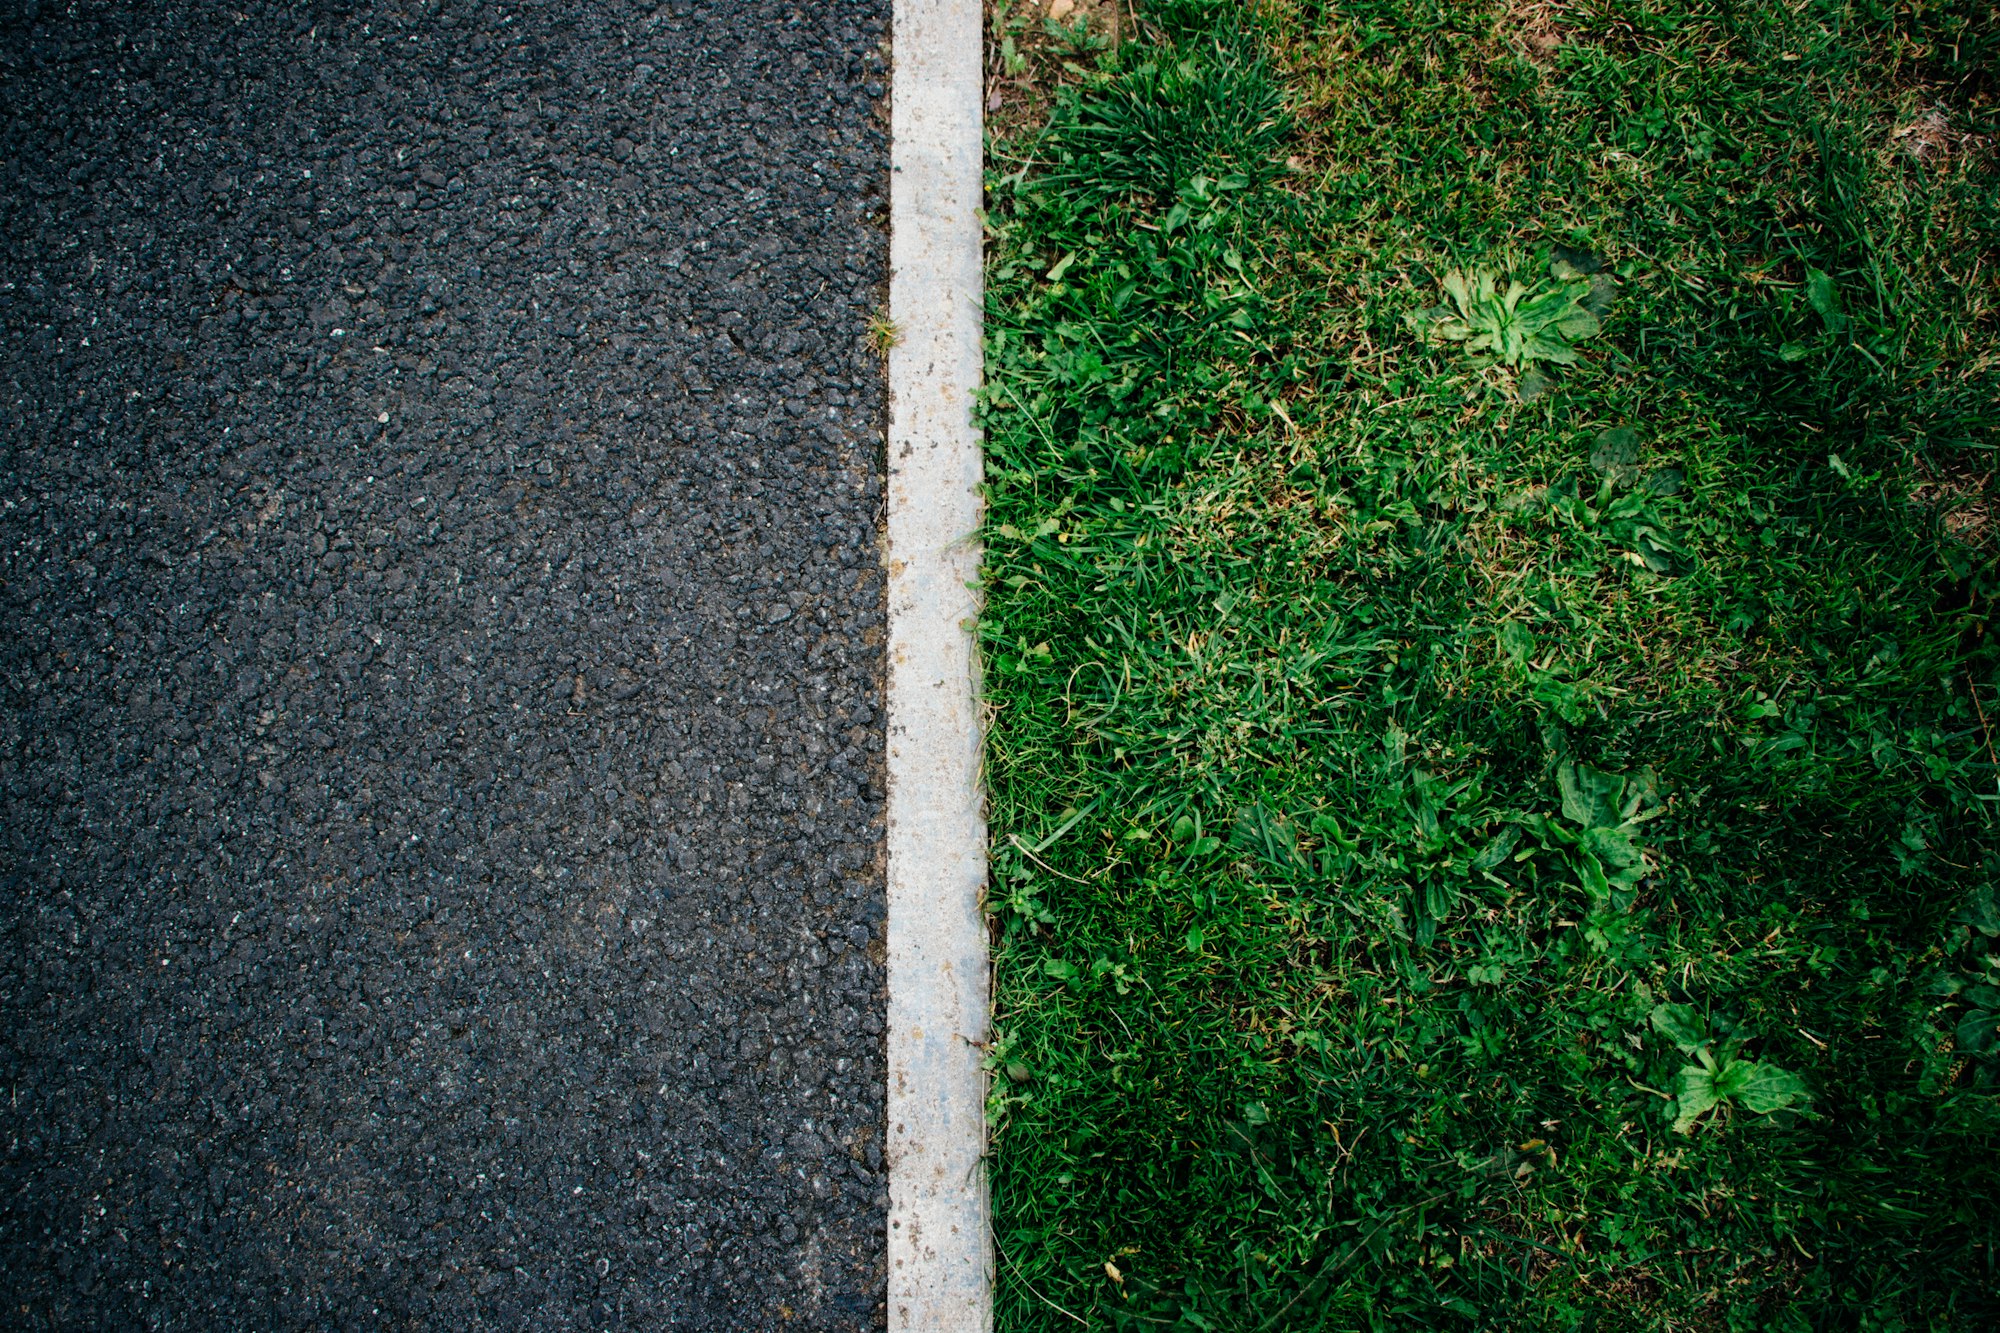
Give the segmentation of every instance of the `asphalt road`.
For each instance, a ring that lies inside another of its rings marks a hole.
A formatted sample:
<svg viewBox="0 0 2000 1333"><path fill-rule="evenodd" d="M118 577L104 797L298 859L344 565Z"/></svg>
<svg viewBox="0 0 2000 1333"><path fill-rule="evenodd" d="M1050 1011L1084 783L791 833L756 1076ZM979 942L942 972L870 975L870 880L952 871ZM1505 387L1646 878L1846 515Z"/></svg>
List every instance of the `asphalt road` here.
<svg viewBox="0 0 2000 1333"><path fill-rule="evenodd" d="M881 369L865 331L886 287L885 0L481 0L372 5L0 0L0 1299L0 1325L32 1329L528 1328L869 1329L882 1317Z"/></svg>

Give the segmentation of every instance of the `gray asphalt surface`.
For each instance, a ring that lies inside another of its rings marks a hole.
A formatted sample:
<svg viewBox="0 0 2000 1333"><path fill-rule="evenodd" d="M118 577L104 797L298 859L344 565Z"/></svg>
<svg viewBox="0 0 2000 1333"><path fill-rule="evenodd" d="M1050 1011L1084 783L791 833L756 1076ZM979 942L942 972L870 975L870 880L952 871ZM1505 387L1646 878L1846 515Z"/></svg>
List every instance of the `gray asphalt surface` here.
<svg viewBox="0 0 2000 1333"><path fill-rule="evenodd" d="M865 324L885 294L885 0L235 4L0 2L0 1148L0 1324L13 1328L874 1328L882 1322L881 459L883 387Z"/></svg>

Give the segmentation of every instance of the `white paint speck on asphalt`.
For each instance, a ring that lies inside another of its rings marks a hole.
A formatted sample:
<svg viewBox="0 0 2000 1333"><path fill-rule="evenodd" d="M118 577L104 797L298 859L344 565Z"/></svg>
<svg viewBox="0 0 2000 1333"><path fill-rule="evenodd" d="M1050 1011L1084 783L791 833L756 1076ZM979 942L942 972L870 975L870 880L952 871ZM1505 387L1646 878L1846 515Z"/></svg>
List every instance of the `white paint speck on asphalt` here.
<svg viewBox="0 0 2000 1333"><path fill-rule="evenodd" d="M889 352L887 867L888 1020L887 1159L890 1180L888 1326L892 1333L983 1333L991 1327L992 1247L984 1161L988 964L982 902L986 865L974 648L981 456L971 414L982 365L980 0L894 0L890 317L900 337Z"/></svg>

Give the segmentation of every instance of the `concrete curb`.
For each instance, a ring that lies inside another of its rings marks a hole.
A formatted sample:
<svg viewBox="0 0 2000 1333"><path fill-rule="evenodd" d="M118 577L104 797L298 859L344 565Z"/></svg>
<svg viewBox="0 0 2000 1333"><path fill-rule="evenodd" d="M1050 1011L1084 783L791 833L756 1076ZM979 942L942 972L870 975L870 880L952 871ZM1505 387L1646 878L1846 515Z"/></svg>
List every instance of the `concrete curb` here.
<svg viewBox="0 0 2000 1333"><path fill-rule="evenodd" d="M889 355L888 630L887 1005L888 1326L892 1333L983 1333L991 1327L992 1245L984 1163L988 964L982 901L986 872L986 833L979 777L980 740L972 632L979 553L981 450L970 416L981 373L981 0L894 0L890 316L901 336Z"/></svg>

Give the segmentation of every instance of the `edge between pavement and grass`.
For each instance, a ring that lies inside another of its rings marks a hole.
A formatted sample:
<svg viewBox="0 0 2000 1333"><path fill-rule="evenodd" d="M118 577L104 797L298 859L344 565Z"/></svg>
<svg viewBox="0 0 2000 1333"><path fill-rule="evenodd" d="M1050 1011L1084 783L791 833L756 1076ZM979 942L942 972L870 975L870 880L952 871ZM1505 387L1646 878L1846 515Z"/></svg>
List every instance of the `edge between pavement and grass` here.
<svg viewBox="0 0 2000 1333"><path fill-rule="evenodd" d="M894 0L890 310L878 333L886 345L890 398L886 551L888 594L887 770L887 1008L888 1326L893 1333L979 1333L990 1326L992 1274L986 1168L984 1052L988 1025L987 939L981 906L987 866L973 641L982 458L971 416L981 368L979 0Z"/></svg>

